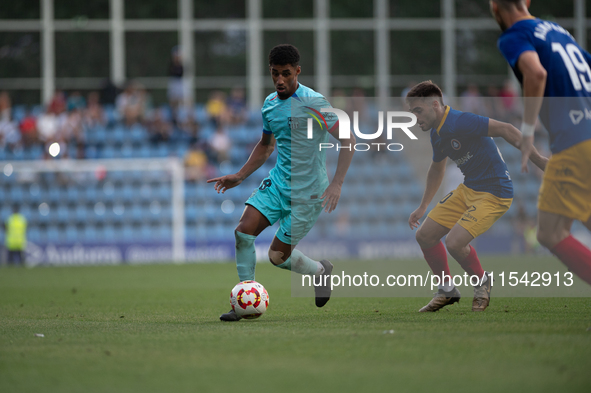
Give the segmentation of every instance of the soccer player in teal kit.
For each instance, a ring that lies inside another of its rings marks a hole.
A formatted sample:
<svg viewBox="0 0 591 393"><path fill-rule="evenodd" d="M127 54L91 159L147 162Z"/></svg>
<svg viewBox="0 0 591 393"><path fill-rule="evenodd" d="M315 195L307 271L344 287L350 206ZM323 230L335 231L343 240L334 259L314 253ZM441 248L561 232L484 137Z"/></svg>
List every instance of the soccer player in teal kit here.
<svg viewBox="0 0 591 393"><path fill-rule="evenodd" d="M313 226L324 208L329 213L336 208L344 179L354 153L354 149L341 149L334 179L329 183L326 171L326 154L319 149L319 143L327 142L329 132L339 140L338 120L332 116L322 116L321 109L331 107L327 100L320 94L298 82L300 54L295 46L285 44L274 47L269 54L269 67L276 91L267 97L262 108L263 125L262 136L245 165L237 173L208 180L215 183L215 190L222 193L238 185L260 167L269 157L277 143L278 153L277 163L246 203L246 208L235 231L236 245L236 263L240 281L254 280L256 261L254 241L263 230L279 220L280 226L269 249L269 259L274 266L302 274L323 276L323 285L315 287L316 305L322 308L331 297L330 275L334 266L328 261L315 261L294 248ZM292 122L298 122L296 114L309 113L322 126L315 130L311 139L306 138L306 129L298 130ZM240 318L233 310L220 316L221 321L236 321ZM344 145L355 144L354 136L350 133L350 138L341 140Z"/></svg>

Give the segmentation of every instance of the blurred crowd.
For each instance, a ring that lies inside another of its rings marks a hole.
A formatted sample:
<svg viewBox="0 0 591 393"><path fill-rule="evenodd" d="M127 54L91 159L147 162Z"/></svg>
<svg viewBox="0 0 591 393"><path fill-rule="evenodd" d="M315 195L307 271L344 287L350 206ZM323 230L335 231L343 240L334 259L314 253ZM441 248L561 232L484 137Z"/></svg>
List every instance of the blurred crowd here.
<svg viewBox="0 0 591 393"><path fill-rule="evenodd" d="M174 48L171 56L167 97L169 103L155 107L149 92L139 83L132 81L119 88L108 82L100 90L88 92L85 96L79 91L67 91L57 90L51 100L43 107L27 108L16 117L9 93L5 91L0 92L0 150L13 151L41 145L44 158L49 159L49 146L56 142L60 144L60 158L73 158L82 159L86 157L86 137L97 128L111 129L117 127L129 131L138 126L145 130L143 143L160 144L185 144L188 148L184 158L187 168L188 180L202 180L216 171L211 168L231 159L232 135L233 126L244 124L249 120L244 88L234 88L229 93L219 90L211 91L207 100L196 107L187 103L182 77L184 72L178 49ZM454 106L461 110L479 114L518 125L522 110L518 92L508 79L501 86L491 85L483 89L475 84L469 84L457 99ZM358 111L360 124L372 127L375 120L368 105L363 88L345 92L342 88L333 90L331 99L333 106L344 109L350 113ZM402 102L408 89L404 89L401 94ZM540 150L548 151L540 144Z"/></svg>
<svg viewBox="0 0 591 393"><path fill-rule="evenodd" d="M9 93L5 91L0 92L0 149L10 152L30 148L36 145L43 148L44 158L49 159L48 149L50 145L57 142L61 148L60 158L85 158L85 137L99 126L108 129L120 125L127 130L139 126L146 130L146 142L155 143L185 143L191 146L186 158L189 163L206 162L214 165L228 159L232 142L227 130L230 126L244 123L248 117L244 89L234 88L227 97L224 91L212 91L208 100L203 105L206 114L198 123L195 108L186 106L169 86L169 104L156 107L152 104L151 96L141 84L130 81L119 91L112 85L105 86L101 91L91 91L85 96L78 91L66 92L58 89L51 100L42 108L26 108L25 113L15 117ZM212 133L202 134L202 128L214 129ZM204 158L196 159L196 155Z"/></svg>

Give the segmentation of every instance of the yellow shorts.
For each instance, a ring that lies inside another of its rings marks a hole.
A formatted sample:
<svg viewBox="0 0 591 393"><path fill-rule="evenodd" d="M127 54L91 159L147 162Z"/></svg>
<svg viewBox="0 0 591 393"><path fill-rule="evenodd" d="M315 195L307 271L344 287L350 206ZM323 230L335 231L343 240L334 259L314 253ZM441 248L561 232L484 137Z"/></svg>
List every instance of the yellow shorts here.
<svg viewBox="0 0 591 393"><path fill-rule="evenodd" d="M490 193L474 191L461 183L456 189L445 196L427 216L444 227L451 229L456 223L465 229L475 238L488 230L510 207L512 203L512 198L500 198Z"/></svg>
<svg viewBox="0 0 591 393"><path fill-rule="evenodd" d="M546 167L539 195L538 204L539 210L560 215L585 222L591 217L591 140L586 140L556 154L551 157Z"/></svg>

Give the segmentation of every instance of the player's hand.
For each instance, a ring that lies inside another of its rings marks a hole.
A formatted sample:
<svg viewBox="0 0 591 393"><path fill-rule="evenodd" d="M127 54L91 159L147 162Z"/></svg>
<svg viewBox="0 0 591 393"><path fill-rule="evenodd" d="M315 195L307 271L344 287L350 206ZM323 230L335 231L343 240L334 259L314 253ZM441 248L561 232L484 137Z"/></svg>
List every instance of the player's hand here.
<svg viewBox="0 0 591 393"><path fill-rule="evenodd" d="M521 164L521 173L528 173L528 169L527 164L534 149L534 144L533 146L534 139L533 135L528 137L522 137L521 144L522 159Z"/></svg>
<svg viewBox="0 0 591 393"><path fill-rule="evenodd" d="M219 193L225 193L226 190L233 188L239 185L243 181L242 177L237 174L227 175L207 180L207 183L215 182L214 189Z"/></svg>
<svg viewBox="0 0 591 393"><path fill-rule="evenodd" d="M534 152L531 156L530 158L533 163L539 168L543 171L545 171L546 166L549 160L548 158L543 156L538 153Z"/></svg>
<svg viewBox="0 0 591 393"><path fill-rule="evenodd" d="M420 207L411 213L408 222L411 229L412 231L420 225L419 219L421 219L425 213L426 212L426 208Z"/></svg>
<svg viewBox="0 0 591 393"><path fill-rule="evenodd" d="M341 195L341 185L335 183L331 183L326 189L324 193L322 194L321 199L323 199L322 206L326 212L330 213L335 210Z"/></svg>

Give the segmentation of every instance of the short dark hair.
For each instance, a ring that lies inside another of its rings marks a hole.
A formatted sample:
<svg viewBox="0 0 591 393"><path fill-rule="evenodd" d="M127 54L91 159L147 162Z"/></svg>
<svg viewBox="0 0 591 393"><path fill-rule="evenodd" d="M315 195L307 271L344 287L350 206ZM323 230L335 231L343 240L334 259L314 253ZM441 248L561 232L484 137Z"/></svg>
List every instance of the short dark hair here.
<svg viewBox="0 0 591 393"><path fill-rule="evenodd" d="M424 81L416 85L409 90L406 97L407 101L413 98L417 98L438 97L443 105L442 95L443 96L442 92L438 85L434 83L430 80L427 81Z"/></svg>
<svg viewBox="0 0 591 393"><path fill-rule="evenodd" d="M493 0L493 2L495 2L499 5L505 8L509 7L510 6L514 6L518 7L523 4L524 6L525 4L525 0Z"/></svg>
<svg viewBox="0 0 591 393"><path fill-rule="evenodd" d="M295 67L299 65L300 58L300 54L298 49L294 46L290 44L281 44L276 46L270 51L269 56L269 65L291 65Z"/></svg>

